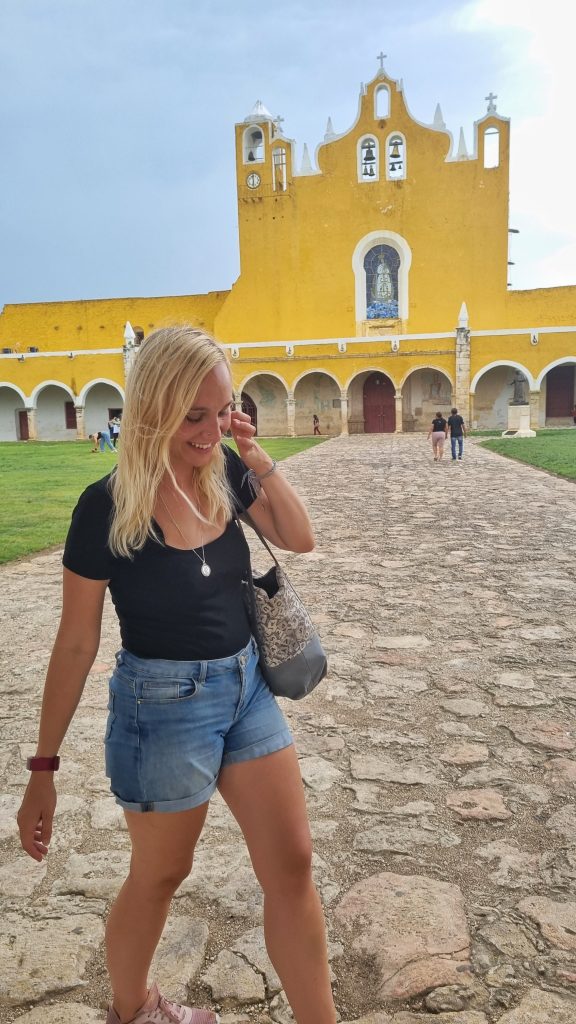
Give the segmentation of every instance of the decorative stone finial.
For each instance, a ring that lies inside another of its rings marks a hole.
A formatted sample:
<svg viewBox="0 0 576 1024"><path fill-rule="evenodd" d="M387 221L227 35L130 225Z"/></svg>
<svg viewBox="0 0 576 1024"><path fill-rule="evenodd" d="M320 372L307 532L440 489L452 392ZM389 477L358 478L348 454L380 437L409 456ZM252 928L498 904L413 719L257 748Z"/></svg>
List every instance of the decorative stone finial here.
<svg viewBox="0 0 576 1024"><path fill-rule="evenodd" d="M135 333L129 321L127 321L125 326L124 335L123 335L126 348L133 347L136 337Z"/></svg>
<svg viewBox="0 0 576 1024"><path fill-rule="evenodd" d="M433 127L440 130L446 130L446 125L444 121L443 116L441 109L440 103L437 103L435 111L433 123Z"/></svg>
<svg viewBox="0 0 576 1024"><path fill-rule="evenodd" d="M300 174L304 175L314 173L309 154L308 148L305 142L303 149L303 154L301 168Z"/></svg>
<svg viewBox="0 0 576 1024"><path fill-rule="evenodd" d="M469 325L469 316L466 304L467 303L463 302L460 309L458 320L458 327L461 328L468 329Z"/></svg>
<svg viewBox="0 0 576 1024"><path fill-rule="evenodd" d="M264 120L274 121L272 115L260 100L257 100L250 114L244 119L245 123L256 122Z"/></svg>
<svg viewBox="0 0 576 1024"><path fill-rule="evenodd" d="M331 141L336 136L334 132L332 122L330 116L327 122L326 131L324 137L325 142Z"/></svg>
<svg viewBox="0 0 576 1024"><path fill-rule="evenodd" d="M460 129L459 140L457 155L457 159L462 160L468 159L468 154L464 134L462 126Z"/></svg>
<svg viewBox="0 0 576 1024"><path fill-rule="evenodd" d="M487 113L496 113L497 108L494 100L498 98L497 94L490 93L490 94L484 98L488 102Z"/></svg>

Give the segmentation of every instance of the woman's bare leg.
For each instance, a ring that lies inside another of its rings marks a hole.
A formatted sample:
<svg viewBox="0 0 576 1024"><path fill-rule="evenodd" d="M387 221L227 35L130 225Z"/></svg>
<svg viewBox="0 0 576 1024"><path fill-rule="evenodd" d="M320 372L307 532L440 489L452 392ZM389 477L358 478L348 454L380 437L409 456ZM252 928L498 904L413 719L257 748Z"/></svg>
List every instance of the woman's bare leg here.
<svg viewBox="0 0 576 1024"><path fill-rule="evenodd" d="M189 811L170 813L139 813L124 811L132 843L130 872L109 914L106 930L107 959L113 994L113 1005L121 1021L130 1021L145 1001L148 993L148 973L151 961L162 933L174 892L191 871L195 846L202 830L208 807L206 803Z"/></svg>
<svg viewBox="0 0 576 1024"><path fill-rule="evenodd" d="M336 1016L330 982L323 911L311 875L312 848L303 788L295 748L291 746L266 757L227 766L220 773L219 790L243 830L255 871L264 892L264 926L268 953L278 973L298 1024L334 1024Z"/></svg>

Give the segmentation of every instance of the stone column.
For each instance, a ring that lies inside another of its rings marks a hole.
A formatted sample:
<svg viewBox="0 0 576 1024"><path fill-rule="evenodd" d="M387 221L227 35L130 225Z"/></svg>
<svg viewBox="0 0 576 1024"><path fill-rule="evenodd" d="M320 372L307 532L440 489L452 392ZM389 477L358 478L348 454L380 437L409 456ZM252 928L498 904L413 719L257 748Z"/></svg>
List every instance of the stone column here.
<svg viewBox="0 0 576 1024"><path fill-rule="evenodd" d="M456 359L454 395L455 399L455 405L467 424L470 424L470 332L468 328L459 326L456 332Z"/></svg>
<svg viewBox="0 0 576 1024"><path fill-rule="evenodd" d="M395 432L399 433L403 432L403 402L401 390L395 390L395 417L396 423Z"/></svg>
<svg viewBox="0 0 576 1024"><path fill-rule="evenodd" d="M296 409L295 407L296 403L292 393L290 392L286 400L288 432L288 436L292 437L296 437L295 422Z"/></svg>
<svg viewBox="0 0 576 1024"><path fill-rule="evenodd" d="M466 427L470 429L477 429L477 423L475 420L475 394L470 394L469 399L469 414L470 418L469 423L466 424ZM455 396L453 396L453 404L455 404Z"/></svg>
<svg viewBox="0 0 576 1024"><path fill-rule="evenodd" d="M530 391L529 401L530 407L530 427L532 430L536 430L540 429L540 403L541 391Z"/></svg>
<svg viewBox="0 0 576 1024"><path fill-rule="evenodd" d="M349 435L348 422L348 399L347 392L342 391L340 402L341 416L341 435Z"/></svg>
<svg viewBox="0 0 576 1024"><path fill-rule="evenodd" d="M36 410L33 408L29 408L27 407L25 411L27 416L28 424L28 434L30 440L37 440Z"/></svg>
<svg viewBox="0 0 576 1024"><path fill-rule="evenodd" d="M234 392L234 402L235 406L238 411L242 411L242 399L240 390L239 391Z"/></svg>
<svg viewBox="0 0 576 1024"><path fill-rule="evenodd" d="M85 407L76 406L76 413L77 427L76 427L78 440L86 440L84 413L85 413Z"/></svg>

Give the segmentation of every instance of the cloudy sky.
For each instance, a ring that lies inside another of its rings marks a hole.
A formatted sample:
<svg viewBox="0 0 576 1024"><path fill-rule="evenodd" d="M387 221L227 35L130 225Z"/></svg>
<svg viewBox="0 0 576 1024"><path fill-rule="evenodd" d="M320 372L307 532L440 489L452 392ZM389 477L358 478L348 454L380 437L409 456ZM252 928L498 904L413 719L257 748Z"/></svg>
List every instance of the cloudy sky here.
<svg viewBox="0 0 576 1024"><path fill-rule="evenodd" d="M408 107L416 119L430 124L437 101L456 140L461 125L470 151L473 122L486 112L485 95L496 92L498 112L512 119L511 198L510 225L521 232L512 238L511 282L515 289L576 283L576 170L574 16L572 0L371 0L45 0L0 0L0 304L120 296L184 294L229 288L238 274L233 126L261 99L274 115L283 115L285 134L296 140L298 163L305 142L313 155L331 116L335 132L348 130L356 116L360 83L374 77L381 48L388 56L384 66L390 77L403 79Z"/></svg>

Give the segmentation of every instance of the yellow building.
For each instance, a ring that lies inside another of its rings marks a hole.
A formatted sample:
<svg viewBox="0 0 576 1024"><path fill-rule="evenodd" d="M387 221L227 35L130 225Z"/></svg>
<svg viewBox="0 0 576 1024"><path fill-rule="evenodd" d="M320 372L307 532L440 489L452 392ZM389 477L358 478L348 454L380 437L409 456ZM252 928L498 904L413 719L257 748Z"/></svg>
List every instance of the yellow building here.
<svg viewBox="0 0 576 1024"><path fill-rule="evenodd" d="M295 168L295 145L261 103L235 128L239 238L241 274L231 290L191 296L7 305L0 316L0 439L82 437L103 427L107 418L121 408L125 376L142 335L164 323L186 320L211 332L229 349L236 396L252 414L261 435L312 433L312 416L318 416L322 433L426 430L436 410L456 405L471 426L507 428L510 400L529 403L532 428L571 424L576 392L576 286L519 291L508 288L509 120L498 114L491 94L486 114L475 123L473 154L467 154L462 132L457 147L437 108L433 125L420 124L408 111L402 84L389 78L382 66L373 80L361 90L357 120L349 130L337 136L329 125L313 166L306 149L301 168Z"/></svg>

